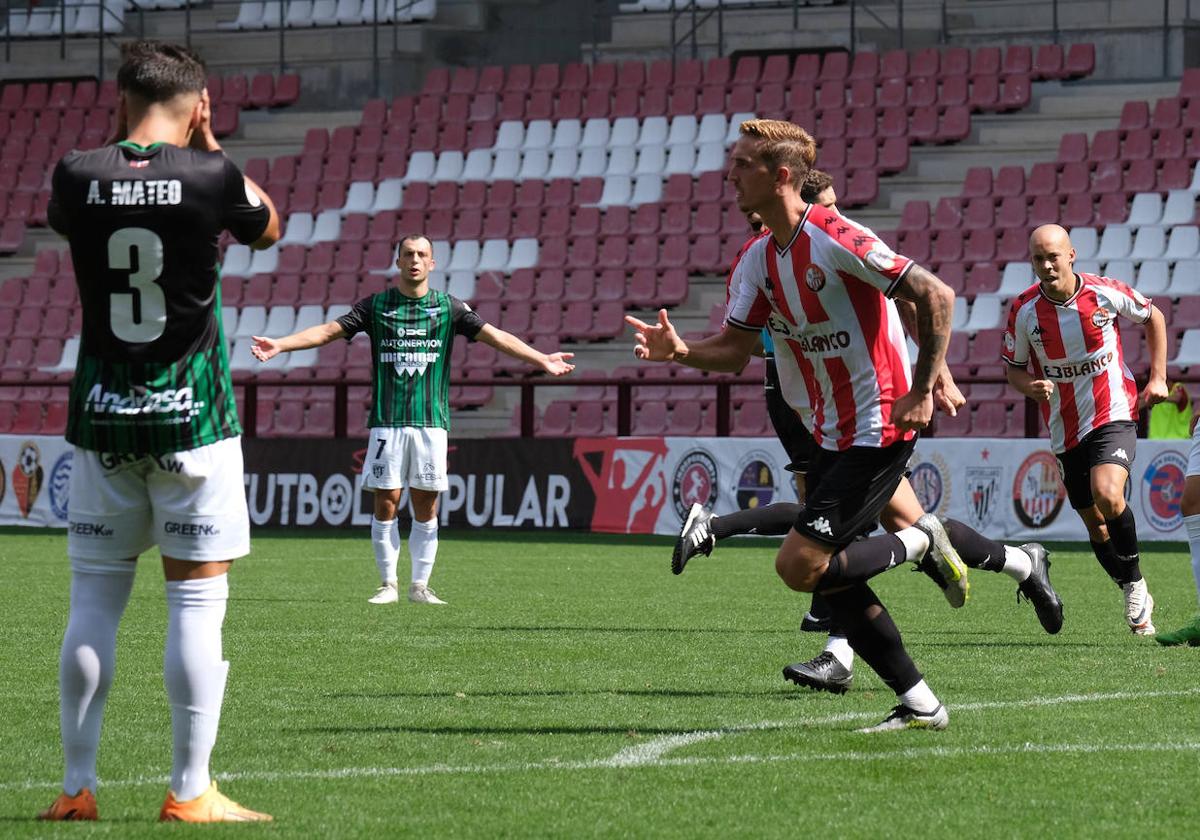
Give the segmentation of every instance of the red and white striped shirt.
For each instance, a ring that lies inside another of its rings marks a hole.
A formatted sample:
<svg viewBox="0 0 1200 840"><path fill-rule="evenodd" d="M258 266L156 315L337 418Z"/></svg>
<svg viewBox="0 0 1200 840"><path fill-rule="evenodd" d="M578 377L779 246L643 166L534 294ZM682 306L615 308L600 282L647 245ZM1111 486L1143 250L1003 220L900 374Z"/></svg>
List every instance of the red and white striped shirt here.
<svg viewBox="0 0 1200 840"><path fill-rule="evenodd" d="M1110 422L1136 420L1136 383L1124 360L1117 320L1118 315L1138 323L1147 323L1152 311L1151 300L1118 280L1077 272L1078 288L1068 300L1058 303L1044 294L1039 283L1022 292L1011 306L1001 354L1004 361L1023 369L1029 364L1031 348L1042 376L1055 384L1048 403L1041 403L1042 416L1051 431L1051 447L1056 454L1074 447L1090 432Z"/></svg>
<svg viewBox="0 0 1200 840"><path fill-rule="evenodd" d="M826 208L810 205L787 246L781 249L770 235L753 242L739 261L732 282L732 298L727 317L729 325L753 331L768 326L775 340L775 356L783 395L792 405L811 404L812 418L804 418L817 444L828 450L843 450L853 446L884 447L914 434L897 430L891 421L892 403L912 388L905 334L890 295L914 263L894 253L867 229Z"/></svg>

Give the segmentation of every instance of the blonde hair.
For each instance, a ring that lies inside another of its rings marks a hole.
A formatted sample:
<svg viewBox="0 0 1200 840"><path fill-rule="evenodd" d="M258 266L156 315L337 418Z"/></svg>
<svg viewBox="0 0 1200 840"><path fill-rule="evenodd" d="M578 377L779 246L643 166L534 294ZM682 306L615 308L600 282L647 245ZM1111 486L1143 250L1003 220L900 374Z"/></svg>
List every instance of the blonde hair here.
<svg viewBox="0 0 1200 840"><path fill-rule="evenodd" d="M795 189L800 189L810 169L816 164L816 144L810 134L802 127L782 120L752 119L741 123L739 131L742 136L753 137L760 141L757 149L764 162L773 170L786 166L791 174L790 182Z"/></svg>

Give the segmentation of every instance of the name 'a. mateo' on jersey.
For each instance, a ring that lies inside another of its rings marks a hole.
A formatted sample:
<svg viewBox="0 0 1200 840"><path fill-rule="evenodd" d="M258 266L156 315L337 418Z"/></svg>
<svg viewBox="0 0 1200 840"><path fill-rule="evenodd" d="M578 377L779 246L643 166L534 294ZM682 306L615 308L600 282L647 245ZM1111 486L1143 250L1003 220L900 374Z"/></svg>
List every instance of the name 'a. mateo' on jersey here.
<svg viewBox="0 0 1200 840"><path fill-rule="evenodd" d="M182 181L175 179L160 179L158 180L115 180L109 183L107 190L103 189L99 180L90 180L85 203L89 205L146 206L170 206L183 204L183 194Z"/></svg>

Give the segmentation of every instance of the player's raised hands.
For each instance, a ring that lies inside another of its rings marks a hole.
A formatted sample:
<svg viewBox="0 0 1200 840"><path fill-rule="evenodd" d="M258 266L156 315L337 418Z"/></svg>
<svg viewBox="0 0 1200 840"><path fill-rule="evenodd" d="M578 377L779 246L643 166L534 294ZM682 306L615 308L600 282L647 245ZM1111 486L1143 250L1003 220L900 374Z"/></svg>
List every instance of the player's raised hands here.
<svg viewBox="0 0 1200 840"><path fill-rule="evenodd" d="M568 361L574 357L573 353L556 352L551 354L546 354L540 366L544 372L556 376L562 376L574 370L575 365Z"/></svg>
<svg viewBox="0 0 1200 840"><path fill-rule="evenodd" d="M201 93L201 97L199 105L199 121L192 133L189 143L191 148L203 151L221 151L221 147L212 130L212 113L211 100L208 90L204 89Z"/></svg>
<svg viewBox="0 0 1200 840"><path fill-rule="evenodd" d="M276 340L266 337L252 336L253 343L251 347L251 354L260 361L265 362L278 355L281 351L279 344Z"/></svg>
<svg viewBox="0 0 1200 840"><path fill-rule="evenodd" d="M648 324L632 316L625 316L625 320L635 331L635 341L634 354L637 358L647 361L669 361L686 354L688 346L679 336L670 322L665 309L659 309L657 323Z"/></svg>

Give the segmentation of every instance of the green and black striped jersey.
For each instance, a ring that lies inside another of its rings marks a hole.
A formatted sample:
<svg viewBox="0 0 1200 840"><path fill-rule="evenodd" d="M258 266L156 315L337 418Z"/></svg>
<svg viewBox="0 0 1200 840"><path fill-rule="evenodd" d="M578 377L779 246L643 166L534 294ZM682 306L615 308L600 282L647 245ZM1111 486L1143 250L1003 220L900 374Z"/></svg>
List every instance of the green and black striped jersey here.
<svg viewBox="0 0 1200 840"><path fill-rule="evenodd" d="M337 319L348 340L359 332L365 332L371 340L373 367L373 399L368 423L369 427L436 427L448 430L450 426L449 386L451 348L456 333L472 340L486 324L466 303L443 292L431 290L421 298L407 297L396 286L361 300L345 315Z"/></svg>
<svg viewBox="0 0 1200 840"><path fill-rule="evenodd" d="M220 314L219 235L227 228L243 244L259 239L269 223L269 210L245 184L240 170L222 154L158 143L146 148L126 142L90 151L69 153L55 168L48 218L52 227L69 240L83 314L80 349L71 394L66 439L84 449L122 454L159 455L189 450L240 434Z"/></svg>

